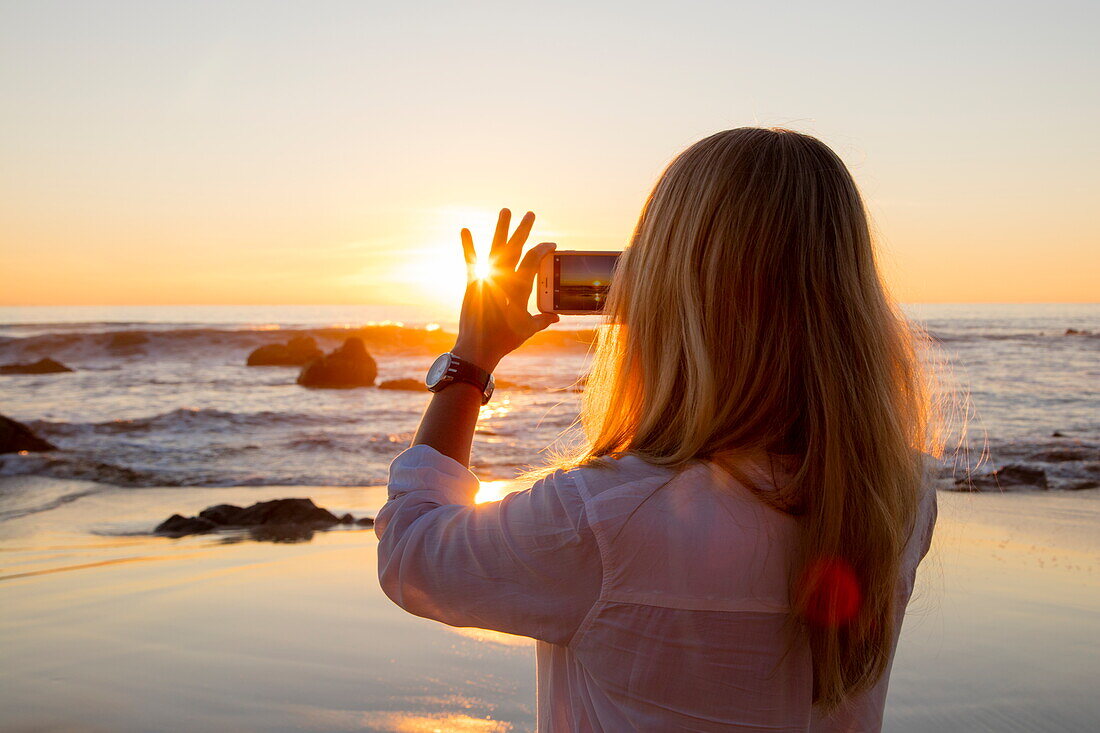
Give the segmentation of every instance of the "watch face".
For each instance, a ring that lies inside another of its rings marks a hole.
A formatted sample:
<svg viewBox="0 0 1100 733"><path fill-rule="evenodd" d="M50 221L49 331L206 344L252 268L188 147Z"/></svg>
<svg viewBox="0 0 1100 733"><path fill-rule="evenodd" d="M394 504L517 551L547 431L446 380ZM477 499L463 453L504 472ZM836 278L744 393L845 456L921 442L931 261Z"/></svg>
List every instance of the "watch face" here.
<svg viewBox="0 0 1100 733"><path fill-rule="evenodd" d="M439 383L445 375L450 364L451 357L449 353L445 353L437 358L429 369L426 376L425 381L427 387L431 388Z"/></svg>

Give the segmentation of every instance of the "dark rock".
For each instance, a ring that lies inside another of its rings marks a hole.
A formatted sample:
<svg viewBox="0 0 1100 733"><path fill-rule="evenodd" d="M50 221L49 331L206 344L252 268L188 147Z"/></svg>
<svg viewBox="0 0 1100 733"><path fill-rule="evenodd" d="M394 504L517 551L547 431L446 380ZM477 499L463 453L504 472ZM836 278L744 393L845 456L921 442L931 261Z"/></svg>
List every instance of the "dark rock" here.
<svg viewBox="0 0 1100 733"><path fill-rule="evenodd" d="M1054 431L1051 436L1052 437L1066 437L1064 434L1058 431Z"/></svg>
<svg viewBox="0 0 1100 733"><path fill-rule="evenodd" d="M245 510L239 506L228 504L219 504L207 508L199 513L199 517L210 521L218 525L241 525L240 518Z"/></svg>
<svg viewBox="0 0 1100 733"><path fill-rule="evenodd" d="M172 516L156 528L155 533L177 536L188 534L203 533L222 528L253 528L253 536L262 535L266 541L302 541L312 536L312 530L331 526L338 523L350 523L352 515L345 515L345 519L339 519L328 510L318 507L309 498L292 498L260 502L244 508L229 504L221 504L207 507L196 517L186 518L177 514ZM258 528L270 528L258 532Z"/></svg>
<svg viewBox="0 0 1100 733"><path fill-rule="evenodd" d="M1084 480L1065 487L1068 490L1074 490L1072 491L1094 489L1100 487L1100 481L1092 480Z"/></svg>
<svg viewBox="0 0 1100 733"><path fill-rule="evenodd" d="M1030 456L1028 460L1051 463L1086 460L1095 455L1086 450L1077 448L1066 448L1062 449L1054 449L1040 452Z"/></svg>
<svg viewBox="0 0 1100 733"><path fill-rule="evenodd" d="M112 335L111 339L107 342L107 347L110 351L125 353L136 353L140 352L140 346L147 343L149 340L147 336L141 333L125 332L120 332Z"/></svg>
<svg viewBox="0 0 1100 733"><path fill-rule="evenodd" d="M318 348L315 340L308 336L298 336L290 339L286 344L270 344L259 347L250 353L247 360L247 366L303 366L323 356L323 352Z"/></svg>
<svg viewBox="0 0 1100 733"><path fill-rule="evenodd" d="M356 520L355 524L362 526L373 526L375 522L374 518L368 517L363 517L357 520Z"/></svg>
<svg viewBox="0 0 1100 733"><path fill-rule="evenodd" d="M355 337L346 339L343 345L329 355L316 359L304 367L297 381L301 386L320 388L353 388L373 385L377 376L377 364L367 351L361 339Z"/></svg>
<svg viewBox="0 0 1100 733"><path fill-rule="evenodd" d="M1010 464L988 474L961 478L955 481L956 490L975 492L987 490L1008 490L1015 487L1029 487L1047 490L1049 486L1045 470L1017 464Z"/></svg>
<svg viewBox="0 0 1100 733"><path fill-rule="evenodd" d="M1076 335L1087 336L1092 335L1090 331L1083 329L1066 328L1065 335Z"/></svg>
<svg viewBox="0 0 1100 733"><path fill-rule="evenodd" d="M56 450L56 446L37 436L25 425L0 414L0 453L16 453L24 451L32 452Z"/></svg>
<svg viewBox="0 0 1100 733"><path fill-rule="evenodd" d="M235 523L240 526L251 526L265 524L335 524L339 521L332 513L325 509L316 506L310 498L294 498L260 502L242 510Z"/></svg>
<svg viewBox="0 0 1100 733"><path fill-rule="evenodd" d="M178 514L174 514L155 528L154 533L177 537L181 537L186 535L207 533L215 529L217 525L210 520L198 517L184 517Z"/></svg>
<svg viewBox="0 0 1100 733"><path fill-rule="evenodd" d="M342 524L351 524L355 522L354 517L349 513L347 513L341 517L340 516L339 523Z"/></svg>
<svg viewBox="0 0 1100 733"><path fill-rule="evenodd" d="M378 386L379 389L390 390L417 391L426 391L427 387L424 381L410 378L401 378L381 382Z"/></svg>
<svg viewBox="0 0 1100 733"><path fill-rule="evenodd" d="M53 373L72 372L73 370L61 363L50 358L43 358L36 362L23 364L19 363L0 365L0 374L40 374Z"/></svg>

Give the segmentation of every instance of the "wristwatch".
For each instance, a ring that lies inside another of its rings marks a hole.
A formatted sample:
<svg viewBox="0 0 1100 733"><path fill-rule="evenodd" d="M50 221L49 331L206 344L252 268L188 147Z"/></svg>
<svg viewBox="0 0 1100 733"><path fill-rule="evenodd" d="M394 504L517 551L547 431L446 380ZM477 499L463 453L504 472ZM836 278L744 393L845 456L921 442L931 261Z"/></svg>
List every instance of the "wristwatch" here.
<svg viewBox="0 0 1100 733"><path fill-rule="evenodd" d="M479 367L448 352L443 354L436 359L428 371L425 380L427 388L433 392L439 392L454 382L465 382L477 387L483 394L482 405L486 404L492 396L495 384L492 375Z"/></svg>

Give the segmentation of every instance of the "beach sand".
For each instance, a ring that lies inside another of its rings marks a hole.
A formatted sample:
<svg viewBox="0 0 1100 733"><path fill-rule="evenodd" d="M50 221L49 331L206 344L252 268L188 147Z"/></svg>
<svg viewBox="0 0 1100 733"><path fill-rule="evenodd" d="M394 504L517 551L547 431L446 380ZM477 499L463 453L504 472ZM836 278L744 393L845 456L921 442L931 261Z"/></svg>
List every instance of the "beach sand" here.
<svg viewBox="0 0 1100 733"><path fill-rule="evenodd" d="M47 731L251 730L520 731L533 729L535 697L532 641L490 632L454 629L410 616L391 604L376 585L374 531L341 529L316 533L308 543L255 542L240 535L211 535L174 539L139 535L173 512L192 514L210 504L306 495L337 513L373 514L385 498L382 488L105 489L100 485L33 477L0 478L0 510L11 517L0 525L0 729ZM886 731L1077 731L1091 728L1100 717L1100 492L992 495L940 494L941 518L931 555L922 567L892 674ZM56 508L20 516L8 497L57 496Z"/></svg>

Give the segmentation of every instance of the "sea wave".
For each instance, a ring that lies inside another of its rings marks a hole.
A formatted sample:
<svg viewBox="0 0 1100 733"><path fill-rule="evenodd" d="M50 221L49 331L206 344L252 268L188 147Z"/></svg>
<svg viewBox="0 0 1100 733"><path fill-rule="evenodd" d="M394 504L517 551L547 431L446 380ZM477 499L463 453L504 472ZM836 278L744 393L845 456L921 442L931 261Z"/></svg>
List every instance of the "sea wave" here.
<svg viewBox="0 0 1100 733"><path fill-rule="evenodd" d="M100 484L82 487L74 491L70 491L41 500L37 503L20 506L8 509L0 509L0 521L9 520L55 509L82 498L102 492L106 487Z"/></svg>
<svg viewBox="0 0 1100 733"><path fill-rule="evenodd" d="M1048 438L1028 440L1007 440L989 439L972 442L953 451L942 460L938 475L942 489L966 490L985 483L988 489L995 473L1009 467L1034 472L1036 486L1054 490L1074 490L1100 488L1100 442L1058 433Z"/></svg>
<svg viewBox="0 0 1100 733"><path fill-rule="evenodd" d="M27 422L33 431L48 437L75 437L91 434L120 434L159 431L170 431L214 430L322 425L327 426L358 423L359 419L350 415L315 414L268 411L249 413L242 413L211 409L178 408L167 412L146 417L96 422L74 422L35 420Z"/></svg>
<svg viewBox="0 0 1100 733"><path fill-rule="evenodd" d="M455 334L439 328L381 324L356 327L292 328L264 327L225 329L204 327L169 329L122 329L40 332L25 336L9 335L0 336L0 362L33 360L44 357L81 362L123 359L222 359L239 360L243 364L249 352L263 345L283 343L296 336L313 337L322 349L331 350L350 337L360 338L371 352L392 353L438 354L449 349L454 343ZM524 350L553 349L586 350L594 337L593 329L543 331L524 345Z"/></svg>

